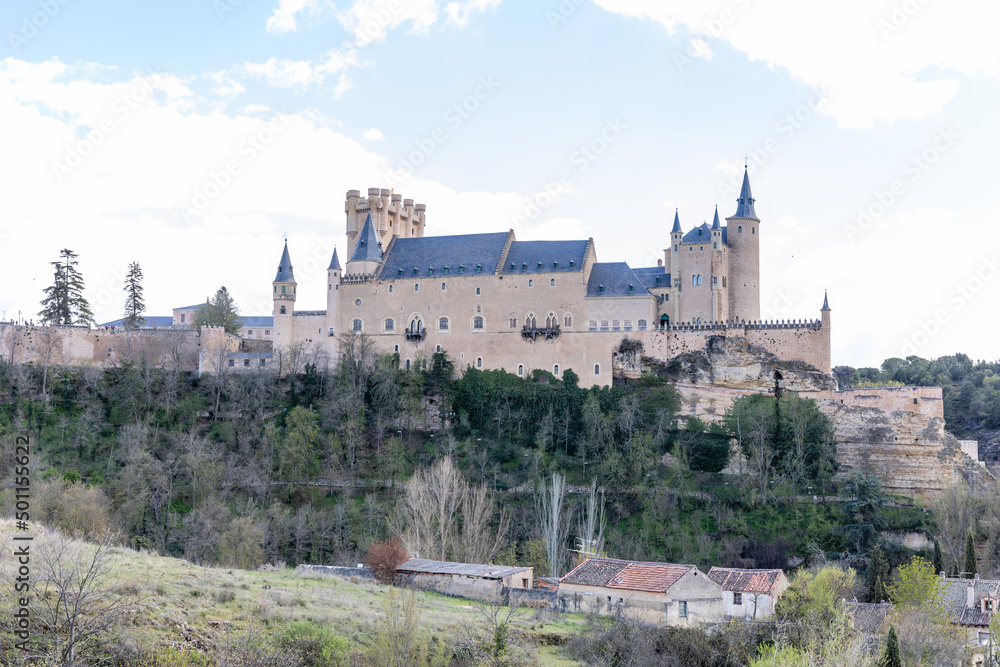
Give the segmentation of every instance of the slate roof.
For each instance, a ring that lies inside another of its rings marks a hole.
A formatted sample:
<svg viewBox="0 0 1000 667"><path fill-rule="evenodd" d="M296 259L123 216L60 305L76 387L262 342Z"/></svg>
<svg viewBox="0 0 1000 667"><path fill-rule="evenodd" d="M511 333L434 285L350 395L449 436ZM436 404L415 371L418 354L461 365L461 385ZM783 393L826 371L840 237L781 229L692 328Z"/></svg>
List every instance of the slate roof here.
<svg viewBox="0 0 1000 667"><path fill-rule="evenodd" d="M719 218L717 205L716 204L712 227L711 228L712 230L721 229L720 219Z"/></svg>
<svg viewBox="0 0 1000 667"><path fill-rule="evenodd" d="M494 579L498 580L510 575L532 569L527 567L473 564L428 560L430 559L411 558L398 566L397 571L404 574L410 573L415 574L439 574L469 576L487 579Z"/></svg>
<svg viewBox="0 0 1000 667"><path fill-rule="evenodd" d="M244 327L269 327L273 326L274 316L243 316L241 319Z"/></svg>
<svg viewBox="0 0 1000 667"><path fill-rule="evenodd" d="M824 302L822 307L821 310L830 310L828 303L828 299L826 291L824 294Z"/></svg>
<svg viewBox="0 0 1000 667"><path fill-rule="evenodd" d="M652 297L640 279L625 262L621 262L615 263L594 263L591 272L587 288L587 297L612 297L647 296ZM632 291L628 291L631 285Z"/></svg>
<svg viewBox="0 0 1000 667"><path fill-rule="evenodd" d="M722 586L724 590L729 591L758 593L772 593L775 586L783 576L783 571L779 569L745 569L712 567L707 575Z"/></svg>
<svg viewBox="0 0 1000 667"><path fill-rule="evenodd" d="M575 240L571 241L513 241L501 272L505 274L571 272L581 271L589 241L585 240Z"/></svg>
<svg viewBox="0 0 1000 667"><path fill-rule="evenodd" d="M665 268L661 266L649 267L633 268L632 271L642 282L644 286L648 288L663 287L669 287L671 283L671 274L665 272ZM660 282L656 283L656 278L660 278Z"/></svg>
<svg viewBox="0 0 1000 667"><path fill-rule="evenodd" d="M277 273L273 282L295 283L293 272L293 268L290 259L288 251L287 240L284 245L284 246Z"/></svg>
<svg viewBox="0 0 1000 667"><path fill-rule="evenodd" d="M349 262L360 261L374 261L379 262L383 259L383 254L378 235L374 227L370 212L369 212L362 230L359 235L357 244Z"/></svg>
<svg viewBox="0 0 1000 667"><path fill-rule="evenodd" d="M846 602L845 600L844 605L847 612L851 615L853 627L857 630L866 634L879 634L885 621L886 616L893 606L890 602L874 603Z"/></svg>
<svg viewBox="0 0 1000 667"><path fill-rule="evenodd" d="M980 601L984 596L1000 597L1000 581L995 580L946 578L939 580L942 591L943 604L951 616L953 623L976 626L988 626L991 613L981 613ZM974 587L973 598L974 604L971 608L967 606L968 588L971 583Z"/></svg>
<svg viewBox="0 0 1000 667"><path fill-rule="evenodd" d="M690 244L695 243L711 243L711 229L706 222L696 227L682 237L682 243ZM724 245L728 245L728 227L721 227L722 235L722 241Z"/></svg>
<svg viewBox="0 0 1000 667"><path fill-rule="evenodd" d="M410 238L395 238L389 248L379 275L380 279L392 279L410 277L469 275L490 275L496 273L503 251L511 232ZM482 266L481 270L477 271L477 266Z"/></svg>
<svg viewBox="0 0 1000 667"><path fill-rule="evenodd" d="M172 326L173 320L173 316L144 316L145 321L140 328L163 327L168 327ZM124 326L124 318L119 319L100 324L99 327L109 326L122 327Z"/></svg>
<svg viewBox="0 0 1000 667"><path fill-rule="evenodd" d="M679 219L679 214L677 209L675 209L675 216L671 233L683 232L681 226Z"/></svg>
<svg viewBox="0 0 1000 667"><path fill-rule="evenodd" d="M747 169L745 170L740 196L737 201L738 205L737 210L732 217L743 218L749 218L759 220L755 212L754 205L755 200L752 195Z"/></svg>
<svg viewBox="0 0 1000 667"><path fill-rule="evenodd" d="M336 247L335 248L332 255L330 265L328 266L328 270L341 270L341 266L340 264Z"/></svg>
<svg viewBox="0 0 1000 667"><path fill-rule="evenodd" d="M696 569L693 565L682 565L620 560L607 558L589 558L560 579L560 584L564 583L653 592L664 592L683 576Z"/></svg>

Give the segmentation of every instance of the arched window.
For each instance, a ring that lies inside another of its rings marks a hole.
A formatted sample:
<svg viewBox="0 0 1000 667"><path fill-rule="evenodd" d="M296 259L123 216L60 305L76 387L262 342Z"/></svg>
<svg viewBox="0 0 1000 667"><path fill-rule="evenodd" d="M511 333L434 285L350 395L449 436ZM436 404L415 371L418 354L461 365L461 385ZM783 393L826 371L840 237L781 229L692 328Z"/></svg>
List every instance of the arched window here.
<svg viewBox="0 0 1000 667"><path fill-rule="evenodd" d="M519 376L523 376L524 369L523 365L519 365L518 368L518 374Z"/></svg>
<svg viewBox="0 0 1000 667"><path fill-rule="evenodd" d="M352 322L352 330L355 332L361 332L363 325L361 319L354 319Z"/></svg>
<svg viewBox="0 0 1000 667"><path fill-rule="evenodd" d="M441 290L444 291L446 290L446 283L442 282L441 285Z"/></svg>
<svg viewBox="0 0 1000 667"><path fill-rule="evenodd" d="M600 330L603 331L608 331L609 329L609 321L603 319L600 323Z"/></svg>
<svg viewBox="0 0 1000 667"><path fill-rule="evenodd" d="M510 317L509 320L509 328L514 329L517 327L517 318L515 317Z"/></svg>
<svg viewBox="0 0 1000 667"><path fill-rule="evenodd" d="M479 295L481 294L481 288L477 287L476 290L476 294Z"/></svg>
<svg viewBox="0 0 1000 667"><path fill-rule="evenodd" d="M398 353L399 351L399 346L398 344L394 346L394 353Z"/></svg>
<svg viewBox="0 0 1000 667"><path fill-rule="evenodd" d="M751 230L752 230L752 234L755 234L755 227L752 227Z"/></svg>
<svg viewBox="0 0 1000 667"><path fill-rule="evenodd" d="M394 289L394 287L393 285L389 285L388 291L390 292L388 293L393 293Z"/></svg>
<svg viewBox="0 0 1000 667"><path fill-rule="evenodd" d="M555 364L553 369L553 373L556 377L557 376L559 375L559 365L557 364Z"/></svg>
<svg viewBox="0 0 1000 667"><path fill-rule="evenodd" d="M483 364L482 358L480 357L478 357L476 361L476 367L481 369Z"/></svg>
<svg viewBox="0 0 1000 667"><path fill-rule="evenodd" d="M387 331L394 331L394 320L390 318L391 319L386 319L384 322L384 330Z"/></svg>
<svg viewBox="0 0 1000 667"><path fill-rule="evenodd" d="M480 330L484 328L484 321L482 317L475 317L473 321L473 328L476 329L480 329Z"/></svg>
<svg viewBox="0 0 1000 667"><path fill-rule="evenodd" d="M738 233L742 234L742 226L738 226Z"/></svg>
<svg viewBox="0 0 1000 667"><path fill-rule="evenodd" d="M692 286L696 286L697 284L697 279L696 275L692 275Z"/></svg>
<svg viewBox="0 0 1000 667"><path fill-rule="evenodd" d="M411 360L409 359L408 358L405 362L405 370L409 371L411 368Z"/></svg>
<svg viewBox="0 0 1000 667"><path fill-rule="evenodd" d="M600 366L599 364L595 364L594 369L594 373L595 375L599 375L600 373Z"/></svg>
<svg viewBox="0 0 1000 667"><path fill-rule="evenodd" d="M440 353L442 350L442 349L441 345L437 345L436 348L436 352Z"/></svg>
<svg viewBox="0 0 1000 667"><path fill-rule="evenodd" d="M415 318L411 320L409 330L413 333L418 333L424 329L422 322L419 318Z"/></svg>
<svg viewBox="0 0 1000 667"><path fill-rule="evenodd" d="M533 287L533 280L531 279L529 279L528 287L530 288Z"/></svg>
<svg viewBox="0 0 1000 667"><path fill-rule="evenodd" d="M286 308L283 304L280 308L280 314L286 314Z"/></svg>
<svg viewBox="0 0 1000 667"><path fill-rule="evenodd" d="M419 284L415 284L414 287L414 291L419 291Z"/></svg>
<svg viewBox="0 0 1000 667"><path fill-rule="evenodd" d="M445 331L449 329L449 321L447 317L441 317L438 322L438 326L439 330Z"/></svg>
<svg viewBox="0 0 1000 667"><path fill-rule="evenodd" d="M588 324L588 330L591 331L597 331L597 327L598 325L597 321L591 320Z"/></svg>
<svg viewBox="0 0 1000 667"><path fill-rule="evenodd" d="M555 279L553 278L554 279L550 279L550 286L555 286Z"/></svg>
<svg viewBox="0 0 1000 667"><path fill-rule="evenodd" d="M639 319L637 323L637 327L639 331L645 331L647 328L647 321L643 319Z"/></svg>
<svg viewBox="0 0 1000 667"><path fill-rule="evenodd" d="M624 323L624 330L627 331L631 331L632 329L632 321L630 320L625 320Z"/></svg>
<svg viewBox="0 0 1000 667"><path fill-rule="evenodd" d="M613 320L612 323L612 331L619 331L621 326L620 321L618 320Z"/></svg>
<svg viewBox="0 0 1000 667"><path fill-rule="evenodd" d="M564 326L568 328L572 326L572 319L573 319L571 315L564 315Z"/></svg>

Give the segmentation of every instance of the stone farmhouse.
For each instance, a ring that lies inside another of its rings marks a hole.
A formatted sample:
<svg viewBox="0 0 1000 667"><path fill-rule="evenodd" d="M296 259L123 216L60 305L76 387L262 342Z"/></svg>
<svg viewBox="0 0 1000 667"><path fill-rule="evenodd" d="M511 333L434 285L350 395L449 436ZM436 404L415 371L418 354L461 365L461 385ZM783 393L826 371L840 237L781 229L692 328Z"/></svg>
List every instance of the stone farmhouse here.
<svg viewBox="0 0 1000 667"><path fill-rule="evenodd" d="M532 589L534 580L532 567L504 566L485 564L471 564L431 560L419 558L410 558L397 567L397 573L406 582L415 586L448 594L474 598L487 598L501 593L504 588L512 589Z"/></svg>
<svg viewBox="0 0 1000 667"><path fill-rule="evenodd" d="M781 569L745 569L712 567L707 575L722 587L726 616L733 618L744 618L748 620L758 620L773 615L776 602L789 585L789 580Z"/></svg>
<svg viewBox="0 0 1000 667"><path fill-rule="evenodd" d="M568 605L571 610L613 615L620 615L647 623L683 626L722 622L726 618L722 587L692 565L678 565L591 557L561 578L559 585L559 596L573 600Z"/></svg>

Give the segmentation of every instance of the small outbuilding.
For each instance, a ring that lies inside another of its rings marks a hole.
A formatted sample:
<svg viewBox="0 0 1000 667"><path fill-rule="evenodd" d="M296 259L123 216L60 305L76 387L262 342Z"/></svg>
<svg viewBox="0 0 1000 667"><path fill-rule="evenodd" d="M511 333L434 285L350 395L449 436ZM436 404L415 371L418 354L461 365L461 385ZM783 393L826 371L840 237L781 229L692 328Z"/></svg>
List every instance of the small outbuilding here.
<svg viewBox="0 0 1000 667"><path fill-rule="evenodd" d="M727 617L757 620L773 615L776 602L790 584L782 569L748 569L712 567L707 575L720 585L724 592L725 610Z"/></svg>
<svg viewBox="0 0 1000 667"><path fill-rule="evenodd" d="M398 566L397 573L409 582L419 587L449 594L475 598L489 597L501 593L503 588L531 589L533 585L533 567L472 564L412 558Z"/></svg>
<svg viewBox="0 0 1000 667"><path fill-rule="evenodd" d="M648 623L682 626L723 621L725 616L722 587L692 565L669 564L601 558L589 558L559 580L559 594L569 609L611 615L621 615Z"/></svg>

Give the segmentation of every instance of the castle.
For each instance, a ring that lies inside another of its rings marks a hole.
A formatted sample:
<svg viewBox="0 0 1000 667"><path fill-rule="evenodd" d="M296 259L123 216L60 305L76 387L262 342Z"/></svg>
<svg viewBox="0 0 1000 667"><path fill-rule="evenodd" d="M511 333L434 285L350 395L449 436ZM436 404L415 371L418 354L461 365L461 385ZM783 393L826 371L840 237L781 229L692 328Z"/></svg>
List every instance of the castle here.
<svg viewBox="0 0 1000 667"><path fill-rule="evenodd" d="M611 383L612 352L625 336L642 341L647 352L663 360L704 346L708 335L739 336L784 358L809 363L825 373L830 373L830 310L825 301L818 321L760 322L759 249L760 222L746 171L735 213L722 226L717 209L711 227L706 223L684 233L676 211L663 260L653 267L632 268L625 262L598 262L593 240L518 241L513 231L436 237L425 236L426 207L383 189L369 188L367 198L348 190L345 203L348 258L343 268L336 249L327 270L327 301L325 311L296 311L296 280L286 240L272 286L273 322L266 335L279 348L303 342L329 347L335 355L337 335L351 331L371 336L380 352L396 353L405 369L439 351L446 351L459 368L500 369L523 376L539 368L558 376L572 367L583 386Z"/></svg>

